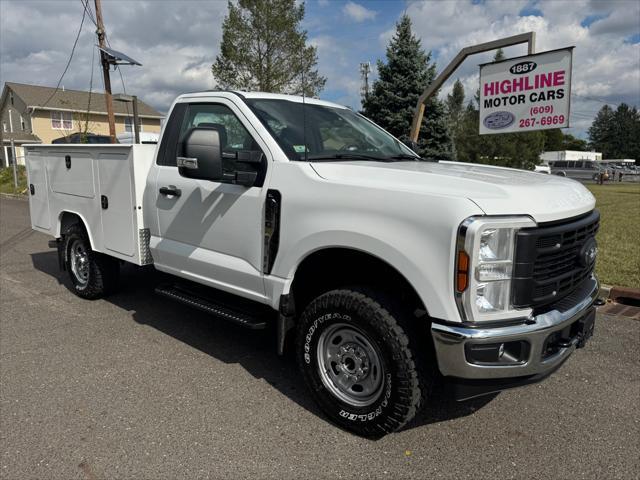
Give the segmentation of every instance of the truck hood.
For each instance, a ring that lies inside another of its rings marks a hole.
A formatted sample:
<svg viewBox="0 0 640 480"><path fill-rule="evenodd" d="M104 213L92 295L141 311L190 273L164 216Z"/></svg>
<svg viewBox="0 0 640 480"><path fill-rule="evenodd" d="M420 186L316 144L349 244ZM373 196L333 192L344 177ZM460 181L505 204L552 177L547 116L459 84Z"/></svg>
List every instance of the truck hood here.
<svg viewBox="0 0 640 480"><path fill-rule="evenodd" d="M396 162L342 161L325 163L315 162L310 165L322 179L335 182L401 191L422 192L435 195L465 197L472 201L488 215L522 214L532 216L538 223L573 217L592 210L595 205L595 198L583 185L578 182L558 176L493 166L455 162Z"/></svg>

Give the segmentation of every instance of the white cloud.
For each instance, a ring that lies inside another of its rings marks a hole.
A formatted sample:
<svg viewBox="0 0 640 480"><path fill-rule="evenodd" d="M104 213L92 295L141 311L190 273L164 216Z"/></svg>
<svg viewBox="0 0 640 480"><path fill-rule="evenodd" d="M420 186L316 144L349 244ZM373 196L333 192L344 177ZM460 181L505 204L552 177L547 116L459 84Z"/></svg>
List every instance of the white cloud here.
<svg viewBox="0 0 640 480"><path fill-rule="evenodd" d="M519 16L520 12L528 3L515 1L472 4L468 1L418 2L409 4L407 12L412 17L414 30L421 39L424 48L437 54L438 71L442 70L463 47L529 31L536 31L536 51L542 51L575 45L573 66L572 97L572 123L575 132L582 133L591 124L591 119L606 101L615 105L623 102L640 105L640 44L625 43L625 39L639 31L640 2L596 2L588 0L542 0L533 4L544 16ZM493 52L469 57L455 73L442 90L441 95L449 93L456 76L462 80L468 99L474 95L478 85L478 64L490 60ZM525 45L505 49L506 57L527 54ZM606 16L584 28L581 24L588 15ZM451 29L452 21L457 26Z"/></svg>
<svg viewBox="0 0 640 480"><path fill-rule="evenodd" d="M321 35L311 39L309 43L317 48L318 56L318 68L321 73L327 77L327 84L325 90L337 90L343 92L342 96L333 100L338 103L353 107L358 108L360 104L360 84L359 64L353 60L348 49L344 49L332 36L326 35Z"/></svg>
<svg viewBox="0 0 640 480"><path fill-rule="evenodd" d="M361 5L351 1L349 1L343 6L343 11L346 15L352 19L357 22L363 22L367 20L372 20L376 17L377 13L376 11L368 9Z"/></svg>
<svg viewBox="0 0 640 480"><path fill-rule="evenodd" d="M218 50L221 37L221 24L227 9L226 2L183 1L179 2L133 1L127 2L103 2L104 21L112 47L127 54L142 63L143 67L121 67L127 92L134 94L161 111L165 111L177 95L185 92L214 88L214 81L210 69ZM81 3L76 1L14 1L0 0L0 85L6 81L55 86L66 63L82 17ZM96 42L95 27L87 15L71 65L62 83L66 88L88 90L91 73L92 51ZM93 90L102 90L101 72L95 57ZM122 91L120 75L112 71L111 78L114 93Z"/></svg>

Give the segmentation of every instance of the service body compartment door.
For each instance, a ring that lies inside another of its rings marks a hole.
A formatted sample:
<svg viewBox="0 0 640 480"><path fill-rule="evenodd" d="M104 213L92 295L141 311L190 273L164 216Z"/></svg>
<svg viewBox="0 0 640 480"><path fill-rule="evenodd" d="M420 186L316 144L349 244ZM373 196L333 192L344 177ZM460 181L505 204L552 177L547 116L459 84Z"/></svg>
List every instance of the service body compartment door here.
<svg viewBox="0 0 640 480"><path fill-rule="evenodd" d="M94 182L93 163L91 151L52 149L48 153L48 168L52 191L56 193L71 195L89 198L94 198L95 194L94 189Z"/></svg>
<svg viewBox="0 0 640 480"><path fill-rule="evenodd" d="M27 147L27 167L29 186L29 199L30 213L32 228L51 230L51 222L49 204L49 196L45 163L45 158L38 152L29 151Z"/></svg>
<svg viewBox="0 0 640 480"><path fill-rule="evenodd" d="M133 257L136 251L136 239L135 202L133 190L132 167L129 157L133 154L130 148L127 153L114 152L100 153L97 158L99 182L99 187L104 248L128 256Z"/></svg>

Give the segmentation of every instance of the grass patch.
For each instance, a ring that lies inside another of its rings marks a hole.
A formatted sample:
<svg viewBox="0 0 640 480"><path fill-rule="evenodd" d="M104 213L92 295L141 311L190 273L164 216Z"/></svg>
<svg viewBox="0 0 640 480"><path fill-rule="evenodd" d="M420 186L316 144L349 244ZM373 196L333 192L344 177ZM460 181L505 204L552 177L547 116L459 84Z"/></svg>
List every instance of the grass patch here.
<svg viewBox="0 0 640 480"><path fill-rule="evenodd" d="M27 191L27 181L26 168L18 164L17 168L18 186L17 190L14 186L13 171L12 167L0 168L0 193L21 194L25 194Z"/></svg>
<svg viewBox="0 0 640 480"><path fill-rule="evenodd" d="M596 271L601 282L607 285L640 288L640 253L639 249L640 229L640 182L625 184L586 185L596 198L596 206L601 214L601 224L597 238L599 250Z"/></svg>

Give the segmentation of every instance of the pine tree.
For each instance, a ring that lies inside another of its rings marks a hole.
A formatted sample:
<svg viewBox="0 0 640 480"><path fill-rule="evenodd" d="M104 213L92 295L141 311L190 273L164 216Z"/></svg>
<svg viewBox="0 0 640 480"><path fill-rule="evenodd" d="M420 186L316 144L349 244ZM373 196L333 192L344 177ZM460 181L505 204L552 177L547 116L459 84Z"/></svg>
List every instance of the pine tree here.
<svg viewBox="0 0 640 480"><path fill-rule="evenodd" d="M303 3L297 4L296 0L240 0L236 2L228 1L228 14L223 23L223 37L219 53L212 67L212 73L221 88L262 91L276 93L305 94L309 96L317 96L324 86L326 81L317 71L317 52L315 47L307 45L307 32L300 29L300 24L304 17L305 8Z"/></svg>
<svg viewBox="0 0 640 480"><path fill-rule="evenodd" d="M456 158L457 150L457 141L460 131L462 118L465 112L464 102L465 98L464 87L458 78L453 86L452 92L446 96L445 107L447 119L447 126L450 137L452 141L452 153L453 158Z"/></svg>
<svg viewBox="0 0 640 480"><path fill-rule="evenodd" d="M597 114L588 130L589 139L593 148L603 153L603 158L612 158L614 137L614 110L608 105L604 105Z"/></svg>
<svg viewBox="0 0 640 480"><path fill-rule="evenodd" d="M431 54L423 51L420 41L412 34L410 18L405 14L396 25L396 31L386 50L386 63L380 60L377 62L378 78L374 83L368 97L363 103L363 114L403 141L408 141L413 117L418 98L435 77L436 73L435 64L431 63ZM448 134L444 104L434 95L425 106L425 113L420 131L418 148L421 155L431 158L446 159L451 157L451 142Z"/></svg>

